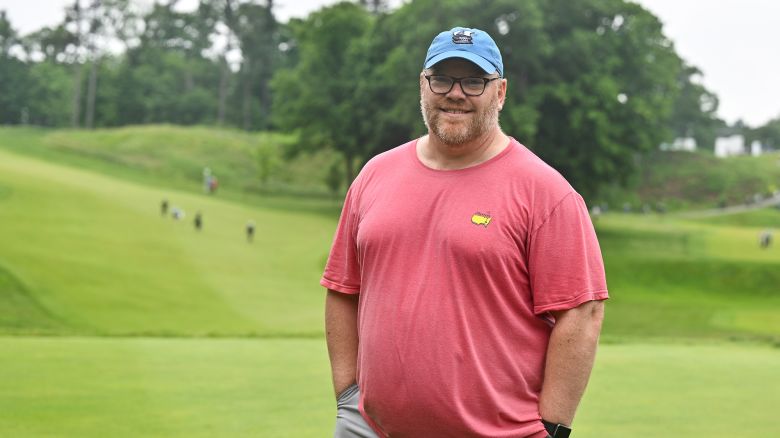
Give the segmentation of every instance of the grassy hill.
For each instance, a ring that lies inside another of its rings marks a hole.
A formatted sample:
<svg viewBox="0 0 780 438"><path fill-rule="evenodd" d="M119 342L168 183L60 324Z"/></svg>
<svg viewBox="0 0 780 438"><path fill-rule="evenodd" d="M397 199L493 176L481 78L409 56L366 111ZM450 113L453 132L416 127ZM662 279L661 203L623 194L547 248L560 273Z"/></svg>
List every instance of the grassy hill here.
<svg viewBox="0 0 780 438"><path fill-rule="evenodd" d="M748 156L738 156L726 158L717 158L708 152L656 151L638 159L638 172L630 189L615 189L605 194L605 200L609 202L613 209L620 209L624 202L632 205L636 211L645 204L655 206L661 203L673 210L692 208L709 208L718 206L743 204L752 201L755 195L768 196L780 189L780 151L756 157Z"/></svg>
<svg viewBox="0 0 780 438"><path fill-rule="evenodd" d="M83 130L54 130L35 128L0 127L0 147L46 160L96 171L147 185L152 184L202 193L202 174L204 167L209 167L219 180L221 192L234 199L240 198L247 199L246 194L267 194L304 195L310 197L329 197L330 192L325 182L329 168L338 158L334 153L327 151L300 154L294 158L286 158L296 138L288 135L272 133L250 133L236 130L194 126L188 127L165 125L145 125L111 129Z"/></svg>
<svg viewBox="0 0 780 438"><path fill-rule="evenodd" d="M8 292L0 296L0 309L9 309L0 320L0 332L128 335L221 336L321 336L322 289L317 285L338 214L338 203L331 200L248 195L240 189L251 179L250 165L240 171L242 157L251 156L245 134L200 128L188 129L167 126L89 132L0 129L0 259L0 282ZM764 252L756 246L757 233L780 217L776 209L695 221L652 215L604 215L596 224L605 258L612 297L604 331L606 339L661 337L760 339L780 342L780 325L774 309L780 308L780 254L775 247ZM210 158L215 172L224 172L227 188L216 197L202 194L199 171L205 158ZM187 212L185 219L177 222L158 213L162 198ZM253 245L244 241L243 228L248 219L257 222L259 232ZM205 229L195 232L191 220L196 211L204 213ZM91 155L74 154L76 150L91 151Z"/></svg>
<svg viewBox="0 0 780 438"><path fill-rule="evenodd" d="M327 252L335 218L249 206L199 194L146 187L101 175L27 158L0 150L0 183L11 193L0 201L0 272L11 293L0 295L0 308L12 308L14 316L0 331L9 332L51 332L53 327L68 333L94 334L251 335L309 335L321 333L321 289L317 283ZM159 214L159 203L164 198L189 213L182 222ZM245 242L244 225L250 219L258 224L254 243ZM190 219L197 209L203 213L205 225L202 232L196 232Z"/></svg>
<svg viewBox="0 0 780 438"><path fill-rule="evenodd" d="M777 343L780 339L780 248L774 247L762 251L758 244L758 236L763 227L736 226L716 220L693 221L655 215L627 215L617 214L604 216L597 221L596 226L605 261L611 296L604 330L605 336L615 335L644 338L649 336L745 339L764 339ZM732 216L737 223L747 217L769 218L776 214L775 222L780 229L780 212L769 210Z"/></svg>
<svg viewBox="0 0 780 438"><path fill-rule="evenodd" d="M164 126L89 132L0 128L0 373L0 436L224 436L313 437L331 434L334 411L322 332L323 290L318 284L338 215L339 203L301 182L325 165L311 156L278 167L290 175L285 197L253 189L252 157L250 135L203 128L188 129ZM769 436L780 434L774 415L780 392L776 377L780 337L780 240L767 250L758 248L757 235L766 228L780 229L780 210L769 209L695 219L672 215L606 214L595 221L607 268L610 293L600 354L576 424L578 437ZM216 196L203 194L199 172L208 164L223 182ZM181 221L159 214L162 198L187 212ZM254 243L247 243L242 230L250 218L258 224ZM204 229L196 232L191 221L196 210L203 213Z"/></svg>
<svg viewBox="0 0 780 438"><path fill-rule="evenodd" d="M237 130L195 126L145 125L110 129L84 130L51 130L32 128L0 127L0 147L47 160L93 170L141 183L173 187L188 191L200 191L203 167L210 167L220 180L220 188L228 198L245 202L257 199L256 194L305 196L309 198L327 198L332 194L326 183L331 166L339 163L339 156L331 151L303 154L293 159L286 158L298 139L292 136L275 133L249 133ZM644 205L654 206L661 204L673 210L744 204L758 195L767 196L780 189L780 151L756 157L739 156L723 159L715 157L708 152L656 151L637 158L637 173L631 187L607 189L601 200L593 199L589 202L607 202L613 210L618 210L627 202L636 212Z"/></svg>

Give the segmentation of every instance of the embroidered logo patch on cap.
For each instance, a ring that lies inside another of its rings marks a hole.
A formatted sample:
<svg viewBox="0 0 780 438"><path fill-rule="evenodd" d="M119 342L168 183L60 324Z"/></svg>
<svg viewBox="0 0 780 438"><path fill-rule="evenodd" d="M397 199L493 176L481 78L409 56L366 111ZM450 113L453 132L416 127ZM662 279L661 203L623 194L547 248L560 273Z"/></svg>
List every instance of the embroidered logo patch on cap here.
<svg viewBox="0 0 780 438"><path fill-rule="evenodd" d="M423 66L426 70L445 59L456 58L461 58L476 64L487 74L497 73L503 78L503 62L498 48L488 33L477 29L462 27L456 27L443 31L436 35L428 49Z"/></svg>
<svg viewBox="0 0 780 438"><path fill-rule="evenodd" d="M452 41L456 44L473 44L473 32L464 30L458 30L453 32Z"/></svg>

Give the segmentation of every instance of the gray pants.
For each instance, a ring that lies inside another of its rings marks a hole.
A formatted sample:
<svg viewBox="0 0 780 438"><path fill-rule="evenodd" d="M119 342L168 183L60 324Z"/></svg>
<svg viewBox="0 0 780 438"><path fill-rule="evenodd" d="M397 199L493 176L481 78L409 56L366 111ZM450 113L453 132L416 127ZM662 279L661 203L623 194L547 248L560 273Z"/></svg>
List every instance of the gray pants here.
<svg viewBox="0 0 780 438"><path fill-rule="evenodd" d="M338 395L337 402L337 415L334 438L377 438L377 436L361 415L358 408L360 393L357 384L353 384Z"/></svg>

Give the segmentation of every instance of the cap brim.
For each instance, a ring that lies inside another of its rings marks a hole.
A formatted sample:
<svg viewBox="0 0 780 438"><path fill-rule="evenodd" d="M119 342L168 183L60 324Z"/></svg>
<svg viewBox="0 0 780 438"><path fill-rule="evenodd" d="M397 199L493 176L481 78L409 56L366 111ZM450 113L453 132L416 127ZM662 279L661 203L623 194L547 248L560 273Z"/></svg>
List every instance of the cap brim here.
<svg viewBox="0 0 780 438"><path fill-rule="evenodd" d="M434 65L446 59L455 58L460 58L468 60L477 65L488 74L496 73L498 70L493 64L480 56L470 52L456 50L451 51L447 51L437 55L432 58L425 63L425 69L430 68Z"/></svg>

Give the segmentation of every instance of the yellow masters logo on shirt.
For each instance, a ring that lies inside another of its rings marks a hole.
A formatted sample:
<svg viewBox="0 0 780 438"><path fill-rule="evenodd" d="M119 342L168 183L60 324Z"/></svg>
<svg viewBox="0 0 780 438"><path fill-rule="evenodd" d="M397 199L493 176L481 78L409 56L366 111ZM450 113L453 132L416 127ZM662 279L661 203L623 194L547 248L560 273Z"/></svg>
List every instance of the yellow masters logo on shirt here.
<svg viewBox="0 0 780 438"><path fill-rule="evenodd" d="M476 212L471 218L471 222L476 225L481 225L485 227L487 227L492 219L490 215L478 212Z"/></svg>

